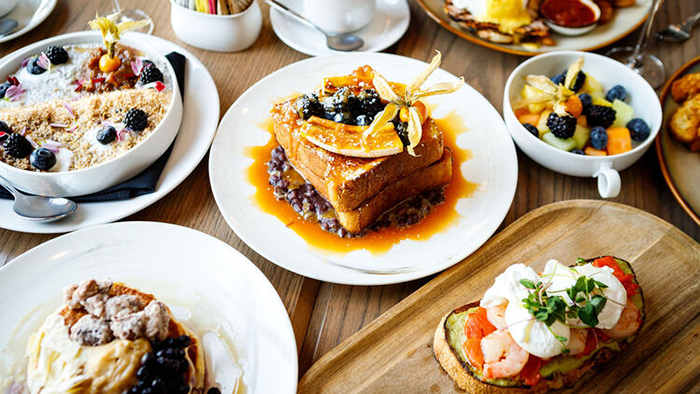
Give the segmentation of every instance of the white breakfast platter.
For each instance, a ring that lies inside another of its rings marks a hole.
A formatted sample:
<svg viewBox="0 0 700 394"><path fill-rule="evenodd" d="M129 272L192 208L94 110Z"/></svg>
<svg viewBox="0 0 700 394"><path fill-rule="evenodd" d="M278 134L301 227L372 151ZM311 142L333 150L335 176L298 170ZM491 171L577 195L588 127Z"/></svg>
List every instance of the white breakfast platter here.
<svg viewBox="0 0 700 394"><path fill-rule="evenodd" d="M255 84L234 103L223 118L211 150L209 165L210 179L215 199L224 218L240 238L254 250L277 265L302 275L329 282L359 285L378 285L409 281L441 271L465 258L486 242L502 222L512 202L517 182L517 158L514 145L498 112L479 92L467 85L451 95L430 97L426 101L433 110L432 116L437 119L453 113L463 120L462 131L456 138L458 147L470 150L473 157L461 165L462 172L467 180L479 185L470 197L459 199L456 206L459 217L457 221L425 241L403 240L385 253L372 253L363 249L341 254L311 248L304 239L274 216L261 210L253 199L256 188L248 181L247 171L253 160L245 152L251 147L264 145L270 140L270 133L260 126L268 117L273 104L294 94L312 91L320 85L324 77L346 75L359 66L370 65L391 81L408 83L428 66L424 62L395 55L372 53L360 53L307 59L278 70ZM455 82L457 77L441 69L432 74L425 87L440 82Z"/></svg>
<svg viewBox="0 0 700 394"><path fill-rule="evenodd" d="M109 278L153 295L167 305L179 321L195 331L202 339L208 367L208 381L216 384L225 393L292 394L296 392L298 373L296 344L292 327L286 310L276 291L261 271L240 253L225 243L208 235L185 227L153 222L125 222L99 226L67 234L45 243L21 255L0 269L0 382L21 367L28 334L37 330L45 318L61 304L62 288L89 278L101 279Z"/></svg>

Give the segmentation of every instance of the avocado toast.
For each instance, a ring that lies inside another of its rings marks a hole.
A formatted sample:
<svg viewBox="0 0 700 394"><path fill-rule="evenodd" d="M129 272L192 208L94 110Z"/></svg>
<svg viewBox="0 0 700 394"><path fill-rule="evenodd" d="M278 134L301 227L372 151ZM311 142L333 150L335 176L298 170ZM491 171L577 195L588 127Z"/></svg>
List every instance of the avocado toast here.
<svg viewBox="0 0 700 394"><path fill-rule="evenodd" d="M512 266L496 279L494 286L487 291L482 300L457 308L442 319L435 333L433 348L436 359L462 390L472 393L544 393L551 389L573 386L588 370L610 360L627 349L641 330L644 319L644 300L633 270L629 263L621 259L606 256L595 259L579 260L575 266L565 267L552 259L540 276L521 264Z"/></svg>

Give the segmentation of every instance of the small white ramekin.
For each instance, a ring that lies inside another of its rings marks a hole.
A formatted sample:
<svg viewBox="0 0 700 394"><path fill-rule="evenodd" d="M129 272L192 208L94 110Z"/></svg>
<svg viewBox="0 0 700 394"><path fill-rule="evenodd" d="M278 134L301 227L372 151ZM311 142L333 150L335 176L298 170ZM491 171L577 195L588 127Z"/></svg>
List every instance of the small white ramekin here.
<svg viewBox="0 0 700 394"><path fill-rule="evenodd" d="M98 192L127 180L143 171L160 157L171 144L178 132L182 118L182 102L174 71L171 65L163 55L151 47L126 35L120 40L121 44L140 50L152 59L156 59L168 68L162 71L171 75L173 95L167 111L160 123L144 140L120 156L95 166L73 171L59 172L38 172L22 170L0 161L0 174L20 190L32 194L56 197L72 197ZM32 44L5 57L0 64L0 76L6 76L18 69L23 60L44 50L50 45L60 46L89 43L102 43L100 32L86 31L61 35Z"/></svg>
<svg viewBox="0 0 700 394"><path fill-rule="evenodd" d="M597 178L599 193L604 198L613 198L619 194L621 183L618 171L624 170L638 160L652 144L660 128L662 120L662 112L660 103L655 91L641 76L623 64L601 55L585 52L569 51L547 53L533 57L519 65L510 75L505 86L503 108L506 125L517 146L530 158L541 165L554 171L572 176ZM524 77L529 74L544 75L548 76L555 75L566 69L581 56L585 57L583 71L593 76L607 90L616 85L621 85L627 90L628 102L635 110L634 118L640 118L646 121L651 130L650 136L630 151L617 155L596 157L575 154L552 147L526 130L516 117L511 105L520 98L520 93L524 85Z"/></svg>
<svg viewBox="0 0 700 394"><path fill-rule="evenodd" d="M236 52L244 50L251 46L257 39L260 33L262 25L262 16L260 8L256 0L243 12L231 15L220 15L208 14L191 10L177 4L171 0L171 26L177 37L184 42L195 47L216 52Z"/></svg>

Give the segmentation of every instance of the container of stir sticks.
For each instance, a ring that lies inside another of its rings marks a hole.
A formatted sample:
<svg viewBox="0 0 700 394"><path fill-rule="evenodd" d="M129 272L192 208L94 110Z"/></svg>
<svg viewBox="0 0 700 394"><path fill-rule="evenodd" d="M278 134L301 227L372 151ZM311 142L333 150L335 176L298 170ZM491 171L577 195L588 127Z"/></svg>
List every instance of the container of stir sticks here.
<svg viewBox="0 0 700 394"><path fill-rule="evenodd" d="M235 52L245 50L253 44L259 35L262 25L262 15L258 3L253 0L171 0L171 25L177 37L184 42L195 47L216 52Z"/></svg>

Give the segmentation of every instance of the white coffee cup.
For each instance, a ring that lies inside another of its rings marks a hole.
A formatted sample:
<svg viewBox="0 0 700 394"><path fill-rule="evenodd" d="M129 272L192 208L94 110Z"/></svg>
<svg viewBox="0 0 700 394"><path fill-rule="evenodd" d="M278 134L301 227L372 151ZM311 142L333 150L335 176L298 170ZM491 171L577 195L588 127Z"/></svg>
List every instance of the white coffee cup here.
<svg viewBox="0 0 700 394"><path fill-rule="evenodd" d="M304 16L316 25L325 31L331 33L346 33L358 30L371 22L374 16L376 8L376 0L304 0Z"/></svg>

